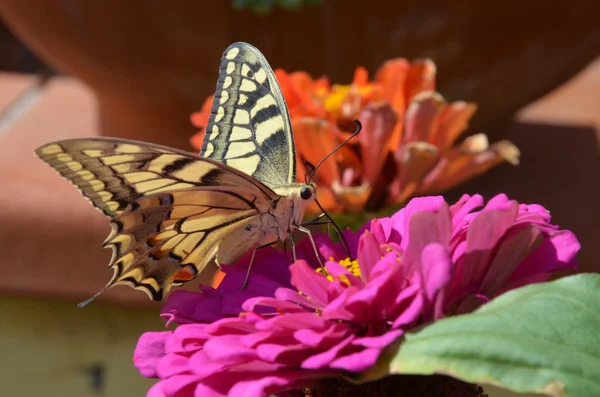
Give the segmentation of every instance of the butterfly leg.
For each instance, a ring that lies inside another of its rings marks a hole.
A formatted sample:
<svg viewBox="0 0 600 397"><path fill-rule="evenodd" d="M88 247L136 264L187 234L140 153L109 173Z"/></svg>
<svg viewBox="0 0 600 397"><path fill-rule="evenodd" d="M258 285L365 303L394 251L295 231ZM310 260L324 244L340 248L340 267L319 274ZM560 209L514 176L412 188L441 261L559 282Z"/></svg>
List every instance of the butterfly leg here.
<svg viewBox="0 0 600 397"><path fill-rule="evenodd" d="M305 222L302 223L304 224L311 224L318 221L324 217L326 217L326 215L327 214L323 213L321 214L309 221ZM325 223L324 221L323 223ZM321 224L320 222L319 224Z"/></svg>
<svg viewBox="0 0 600 397"><path fill-rule="evenodd" d="M337 235L340 242L348 257L351 257L350 251L347 243L344 236L339 228L335 223L330 220L323 221L319 221L311 220L312 221L303 222L301 226L304 226L327 225L327 235L330 236L330 226L332 226ZM315 219L324 217L327 215L324 213Z"/></svg>
<svg viewBox="0 0 600 397"><path fill-rule="evenodd" d="M330 227L332 224L331 222L327 220L325 221L311 220L311 221L304 222L303 221L302 226L315 226L326 225L327 227L327 234L329 237L331 233L330 228ZM323 214L322 214L321 217L325 215ZM319 218L314 218L317 219Z"/></svg>
<svg viewBox="0 0 600 397"><path fill-rule="evenodd" d="M325 271L325 268L321 260L320 255L313 237L311 231L303 226L301 225L296 225L296 228L301 231L307 234L313 248L318 262L323 271Z"/></svg>
<svg viewBox="0 0 600 397"><path fill-rule="evenodd" d="M252 266L255 258L256 251L260 249L275 245L276 244L281 241L279 238L275 240L265 244L258 246L254 248L248 268L246 276L242 285L241 290L243 290L246 286L248 282L251 269Z"/></svg>
<svg viewBox="0 0 600 397"><path fill-rule="evenodd" d="M292 259L294 263L297 260L295 243L292 236L292 235L291 231L288 235L288 239L285 241L289 240L292 248Z"/></svg>

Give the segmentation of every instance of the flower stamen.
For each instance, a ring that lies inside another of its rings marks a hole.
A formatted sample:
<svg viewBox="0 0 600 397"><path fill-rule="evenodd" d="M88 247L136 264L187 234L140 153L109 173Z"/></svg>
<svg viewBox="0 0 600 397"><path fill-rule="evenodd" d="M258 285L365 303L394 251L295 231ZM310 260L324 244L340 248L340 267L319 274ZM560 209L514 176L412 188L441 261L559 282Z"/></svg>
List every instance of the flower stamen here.
<svg viewBox="0 0 600 397"><path fill-rule="evenodd" d="M347 270L353 275L359 278L362 278L361 272L359 267L358 260L353 260L349 257L348 257L337 262ZM332 282L337 278L332 275L325 270L327 269L319 268L315 270L316 273L324 275L328 281ZM337 277L338 281L339 280L348 285L351 284L346 275L341 275ZM329 261L334 261L332 257Z"/></svg>

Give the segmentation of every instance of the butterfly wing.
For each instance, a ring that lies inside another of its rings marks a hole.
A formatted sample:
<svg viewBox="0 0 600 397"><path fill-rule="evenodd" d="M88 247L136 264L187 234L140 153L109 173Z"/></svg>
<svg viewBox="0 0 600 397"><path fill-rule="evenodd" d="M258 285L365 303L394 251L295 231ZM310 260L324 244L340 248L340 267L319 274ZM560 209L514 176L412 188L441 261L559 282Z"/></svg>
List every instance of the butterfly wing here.
<svg viewBox="0 0 600 397"><path fill-rule="evenodd" d="M237 170L218 162L202 158L186 152L153 144L112 138L87 138L65 140L47 144L37 149L36 154L69 181L76 186L92 205L111 218L120 213L131 203L144 196L164 191L189 188L197 186L232 186L248 190L257 189L267 197L276 196L271 190L258 181Z"/></svg>
<svg viewBox="0 0 600 397"><path fill-rule="evenodd" d="M280 87L272 70L265 58L256 48L246 43L237 42L226 49L221 60L219 78L200 156L219 161L245 172L272 188L290 185L296 180L296 161L294 141L288 111Z"/></svg>
<svg viewBox="0 0 600 397"><path fill-rule="evenodd" d="M152 300L161 300L172 285L179 285L194 278L206 268L217 256L222 241L231 235L239 235L238 244L252 246L258 241L258 235L243 233L239 231L257 229L260 224L260 217L257 205L265 200L256 190L246 191L232 187L199 187L152 194L140 198L111 221L112 232L103 245L113 249L113 256L110 265L114 271L113 277L103 290L119 284L125 284L144 291Z"/></svg>
<svg viewBox="0 0 600 397"><path fill-rule="evenodd" d="M257 242L259 234L244 232L260 229L260 213L278 196L267 187L242 172L221 163L158 145L110 138L92 138L58 141L36 149L37 155L78 188L95 207L111 218L112 233L103 245L114 249L110 266L114 271L113 277L104 289L83 304L87 303L108 288L120 284L126 284L145 291L153 300L160 300L173 284L180 284L193 278L218 256L222 241L232 235L239 236L241 245L250 247Z"/></svg>

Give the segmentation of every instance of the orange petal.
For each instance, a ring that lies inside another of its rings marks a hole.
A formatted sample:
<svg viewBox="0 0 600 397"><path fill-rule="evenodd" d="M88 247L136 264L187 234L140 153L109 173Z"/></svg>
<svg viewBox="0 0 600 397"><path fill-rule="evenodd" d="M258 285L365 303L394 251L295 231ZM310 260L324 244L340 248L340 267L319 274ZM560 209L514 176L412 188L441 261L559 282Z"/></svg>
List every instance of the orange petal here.
<svg viewBox="0 0 600 397"><path fill-rule="evenodd" d="M318 98L322 98L328 93L331 91L331 84L329 80L326 76L323 76L318 79L314 81L313 88L313 95Z"/></svg>
<svg viewBox="0 0 600 397"><path fill-rule="evenodd" d="M435 141L435 137L440 121L440 117L446 106L446 102L442 96L435 92L427 91L415 96L411 102L405 116L405 128L403 140L404 143L416 141L422 141L432 143Z"/></svg>
<svg viewBox="0 0 600 397"><path fill-rule="evenodd" d="M204 136L205 136L205 131L201 131L191 136L190 141L190 145L195 149L199 151L202 148Z"/></svg>
<svg viewBox="0 0 600 397"><path fill-rule="evenodd" d="M477 109L477 105L473 103L469 103L461 101L457 101L452 103L446 107L441 116L441 119L436 136L432 143L438 147L443 151L450 148L461 134L465 131L468 126L469 121Z"/></svg>
<svg viewBox="0 0 600 397"><path fill-rule="evenodd" d="M292 120L292 126L294 133L296 144L296 150L302 160L307 160L316 166L326 156L331 153L338 143L336 139L337 127L331 123L320 119L307 117L305 118L297 118ZM324 162L320 167L318 171L318 180L327 185L331 185L333 181L339 178L339 172L333 157Z"/></svg>
<svg viewBox="0 0 600 397"><path fill-rule="evenodd" d="M200 111L199 112L195 112L190 115L190 120L192 124L196 127L200 128L200 131L192 136L190 139L191 146L198 150L200 150L202 146L206 127L207 127L211 110L213 101L213 96L209 96L205 101Z"/></svg>
<svg viewBox="0 0 600 397"><path fill-rule="evenodd" d="M190 116L190 120L193 125L198 128L205 129L208 124L208 120L210 115L213 102L213 97L211 94L205 101L200 111L192 113Z"/></svg>
<svg viewBox="0 0 600 397"><path fill-rule="evenodd" d="M298 94L302 99L303 101L309 98L314 90L314 83L312 77L308 73L299 71L289 74L289 78L293 88Z"/></svg>
<svg viewBox="0 0 600 397"><path fill-rule="evenodd" d="M421 195L442 192L477 175L485 172L495 166L505 161L514 165L518 165L520 152L516 146L508 141L502 141L489 146L487 142L487 137L483 134L477 134L466 139L459 147L451 149L444 154L434 169L427 175L422 184L417 190L417 194Z"/></svg>
<svg viewBox="0 0 600 397"><path fill-rule="evenodd" d="M359 118L362 123L362 131L358 134L358 139L361 149L362 163L364 167L363 181L373 185L380 174L387 155L389 152L388 145L388 141L393 131L397 121L397 116L395 112L387 103L367 105L361 112Z"/></svg>
<svg viewBox="0 0 600 397"><path fill-rule="evenodd" d="M289 74L281 69L276 69L275 73L279 83L291 117L305 117L309 116L326 118L327 113L322 104L314 94L314 83L310 75L304 72L294 72Z"/></svg>
<svg viewBox="0 0 600 397"><path fill-rule="evenodd" d="M336 160L338 164L339 174L341 174L340 180L342 184L347 186L361 183L363 172L363 165L357 153L352 148L353 144L350 142L339 149L335 154Z"/></svg>
<svg viewBox="0 0 600 397"><path fill-rule="evenodd" d="M405 84L407 75L409 68L409 64L407 60L402 58L397 58L385 62L378 70L375 77L375 82L381 87L383 98L395 109L398 114L403 114L406 109L405 90Z"/></svg>
<svg viewBox="0 0 600 397"><path fill-rule="evenodd" d="M395 153L395 157L398 173L395 179L390 186L389 201L391 203L402 204L413 195L419 185L427 174L435 165L439 159L439 150L433 145L426 142L418 141L420 142L411 142L403 146L401 150Z"/></svg>
<svg viewBox="0 0 600 397"><path fill-rule="evenodd" d="M331 185L339 204L343 207L345 212L363 211L370 196L371 190L370 185L366 183L360 186L342 186L337 180Z"/></svg>
<svg viewBox="0 0 600 397"><path fill-rule="evenodd" d="M355 69L355 72L353 78L352 84L361 87L359 86L364 86L368 84L368 72L366 68L360 66Z"/></svg>
<svg viewBox="0 0 600 397"><path fill-rule="evenodd" d="M396 151L402 141L404 118L404 114L406 110L407 104L405 96L405 87L408 71L410 66L407 60L403 58L396 58L385 62L376 73L375 80L380 91L380 95L385 99L396 112L398 120L394 129L388 141L388 150L392 152Z"/></svg>
<svg viewBox="0 0 600 397"><path fill-rule="evenodd" d="M276 69L274 72L280 86L283 95L287 105L290 112L302 103L302 98L296 87L294 85L291 79L289 74L282 69Z"/></svg>
<svg viewBox="0 0 600 397"><path fill-rule="evenodd" d="M330 212L342 212L343 209L331 188L332 187L322 184L317 184L317 199L325 211ZM308 214L313 214L318 215L322 212L317 205L313 202L308 206L307 211Z"/></svg>
<svg viewBox="0 0 600 397"><path fill-rule="evenodd" d="M420 60L416 60L411 63L408 72L405 85L405 96L407 103L410 103L413 97L424 91L434 91L435 87L436 67L434 63L431 59L422 59Z"/></svg>
<svg viewBox="0 0 600 397"><path fill-rule="evenodd" d="M362 96L358 90L355 86L351 86L349 91L342 101L340 107L340 113L338 118L342 119L342 122L339 124L345 124L343 120L351 121L355 119L358 115L363 105L363 100ZM353 127L351 131L354 131Z"/></svg>

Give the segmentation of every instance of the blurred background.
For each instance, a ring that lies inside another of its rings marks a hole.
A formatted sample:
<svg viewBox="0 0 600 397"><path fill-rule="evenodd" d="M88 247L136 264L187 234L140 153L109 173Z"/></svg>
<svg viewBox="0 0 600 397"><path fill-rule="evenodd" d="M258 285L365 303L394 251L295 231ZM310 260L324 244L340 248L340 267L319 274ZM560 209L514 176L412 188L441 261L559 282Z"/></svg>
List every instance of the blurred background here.
<svg viewBox="0 0 600 397"><path fill-rule="evenodd" d="M350 84L357 66L363 66L372 75L388 59L403 57L408 59L429 58L436 64L436 90L450 101L463 100L478 104L467 133L485 132L491 141L510 140L521 150L520 166L504 164L445 193L450 201L465 193L481 193L487 198L502 192L521 202L543 204L553 214L553 223L575 232L583 246L579 258L581 271L599 271L600 161L598 140L600 127L600 30L597 20L597 2L583 0L481 2L466 0L448 2L428 0L398 2L385 0L241 1L92 0L40 1L0 0L0 270L0 349L5 353L0 368L2 396L142 396L153 382L142 378L130 363L134 346L141 332L165 328L158 316L160 305L150 303L144 294L123 287L113 289L85 309L77 309L76 303L94 294L111 277L106 268L110 254L99 248L109 230L107 221L32 153L35 148L52 140L102 135L142 140L193 151L189 138L199 129L190 123L190 114L199 110L215 87L221 53L231 43L242 40L259 47L274 68L305 71L314 78L326 74L333 83Z"/></svg>

